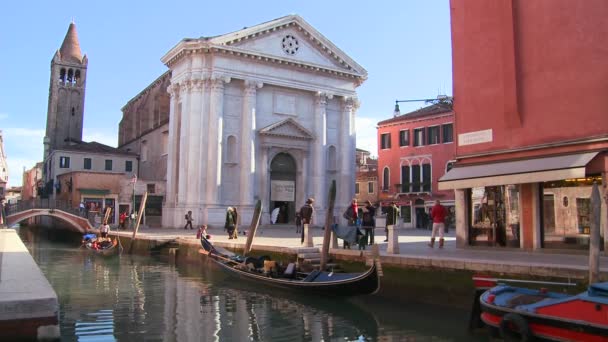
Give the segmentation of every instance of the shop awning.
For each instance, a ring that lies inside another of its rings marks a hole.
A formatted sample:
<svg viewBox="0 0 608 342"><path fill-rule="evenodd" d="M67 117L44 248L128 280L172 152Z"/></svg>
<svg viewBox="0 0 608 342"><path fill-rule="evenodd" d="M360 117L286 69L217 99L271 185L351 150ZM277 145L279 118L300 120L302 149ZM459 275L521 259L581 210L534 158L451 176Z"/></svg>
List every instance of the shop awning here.
<svg viewBox="0 0 608 342"><path fill-rule="evenodd" d="M76 189L83 195L106 195L110 193L110 190L103 189L99 189L81 188Z"/></svg>
<svg viewBox="0 0 608 342"><path fill-rule="evenodd" d="M504 162L500 162L467 166L455 167L439 179L438 190L460 189L489 186L515 184L542 182L585 177L585 167L599 152L584 153Z"/></svg>

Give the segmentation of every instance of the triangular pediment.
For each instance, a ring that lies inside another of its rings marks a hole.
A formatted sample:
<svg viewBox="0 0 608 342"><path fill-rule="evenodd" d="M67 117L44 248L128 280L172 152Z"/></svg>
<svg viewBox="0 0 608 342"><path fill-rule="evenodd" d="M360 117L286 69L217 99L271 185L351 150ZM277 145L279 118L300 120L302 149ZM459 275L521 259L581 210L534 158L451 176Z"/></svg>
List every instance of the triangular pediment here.
<svg viewBox="0 0 608 342"><path fill-rule="evenodd" d="M281 18L227 34L209 38L208 42L213 45L219 45L233 48L237 51L257 54L267 57L271 57L304 64L312 66L316 66L354 74L366 78L367 71L300 17L296 15L290 15Z"/></svg>
<svg viewBox="0 0 608 342"><path fill-rule="evenodd" d="M314 136L306 129L292 118L289 118L270 125L264 128L260 129L259 134L264 136L287 137L291 139L310 140L314 139Z"/></svg>

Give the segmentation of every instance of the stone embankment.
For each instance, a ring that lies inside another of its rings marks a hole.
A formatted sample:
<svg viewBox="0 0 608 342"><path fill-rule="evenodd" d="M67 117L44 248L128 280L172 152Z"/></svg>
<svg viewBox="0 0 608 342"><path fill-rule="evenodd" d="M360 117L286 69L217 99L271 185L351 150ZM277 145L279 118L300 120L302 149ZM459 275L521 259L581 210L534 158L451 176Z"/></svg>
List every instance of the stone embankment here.
<svg viewBox="0 0 608 342"><path fill-rule="evenodd" d="M60 335L58 315L59 306L57 295L37 265L14 229L0 229L0 340L7 341L16 339L49 340L59 339Z"/></svg>

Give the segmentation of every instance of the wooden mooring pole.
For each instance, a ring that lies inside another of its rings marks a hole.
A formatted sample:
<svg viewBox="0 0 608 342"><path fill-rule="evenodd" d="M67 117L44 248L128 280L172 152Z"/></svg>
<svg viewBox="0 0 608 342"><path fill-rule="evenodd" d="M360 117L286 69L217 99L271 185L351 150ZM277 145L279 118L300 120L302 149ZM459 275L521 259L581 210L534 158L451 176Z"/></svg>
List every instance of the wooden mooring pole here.
<svg viewBox="0 0 608 342"><path fill-rule="evenodd" d="M146 191L143 196L142 199L136 220L136 224L129 247L129 252L127 253L132 254L133 247L141 220L147 199L148 192Z"/></svg>
<svg viewBox="0 0 608 342"><path fill-rule="evenodd" d="M328 262L329 256L329 251L330 239L332 234L333 214L334 207L335 203L336 193L336 182L337 181L333 180L330 187L328 202L329 204L326 215L324 234L322 249L321 254L320 269L321 271L325 270Z"/></svg>
<svg viewBox="0 0 608 342"><path fill-rule="evenodd" d="M589 285L599 281L600 244L600 227L601 205L601 199L597 183L598 182L594 182L592 187L591 198L590 200L591 204L590 231L589 269Z"/></svg>

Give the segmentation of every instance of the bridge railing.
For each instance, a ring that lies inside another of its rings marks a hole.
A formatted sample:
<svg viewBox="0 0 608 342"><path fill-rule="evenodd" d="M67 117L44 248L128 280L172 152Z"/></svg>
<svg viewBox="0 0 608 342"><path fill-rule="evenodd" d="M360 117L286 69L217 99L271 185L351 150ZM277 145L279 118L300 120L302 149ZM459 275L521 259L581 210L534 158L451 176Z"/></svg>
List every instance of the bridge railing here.
<svg viewBox="0 0 608 342"><path fill-rule="evenodd" d="M60 210L76 215L81 216L78 208L73 208L71 200L45 199L35 198L37 199L23 200L16 203L7 205L6 208L7 215L15 214L26 210L35 209L56 209Z"/></svg>
<svg viewBox="0 0 608 342"><path fill-rule="evenodd" d="M22 200L17 203L8 204L5 208L7 215L15 214L24 211L32 209L54 209L61 210L68 213L85 218L94 226L96 224L95 219L95 213L81 211L78 206L74 207L71 200L50 199L34 198L36 199Z"/></svg>

